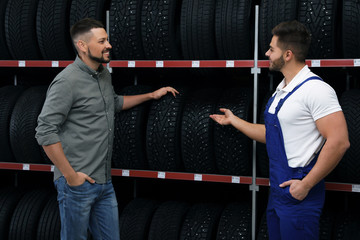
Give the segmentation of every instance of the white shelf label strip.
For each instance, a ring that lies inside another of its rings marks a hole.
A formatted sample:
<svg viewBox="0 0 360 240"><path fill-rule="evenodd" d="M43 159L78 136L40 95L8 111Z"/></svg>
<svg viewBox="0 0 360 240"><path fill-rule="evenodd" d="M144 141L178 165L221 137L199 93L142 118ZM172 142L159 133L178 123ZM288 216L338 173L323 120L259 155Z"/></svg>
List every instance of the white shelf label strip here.
<svg viewBox="0 0 360 240"><path fill-rule="evenodd" d="M23 164L23 170L29 171L30 169L30 164Z"/></svg>
<svg viewBox="0 0 360 240"><path fill-rule="evenodd" d="M197 181L202 181L202 174L194 174L194 180Z"/></svg>
<svg viewBox="0 0 360 240"><path fill-rule="evenodd" d="M199 68L200 66L200 62L198 61L192 61L192 67L195 68Z"/></svg>
<svg viewBox="0 0 360 240"><path fill-rule="evenodd" d="M158 172L158 178L165 179L166 175L166 173L164 172Z"/></svg>
<svg viewBox="0 0 360 240"><path fill-rule="evenodd" d="M129 170L122 170L122 176L126 176L129 177L130 175L130 174Z"/></svg>
<svg viewBox="0 0 360 240"><path fill-rule="evenodd" d="M234 66L234 61L226 61L226 67L233 68Z"/></svg>
<svg viewBox="0 0 360 240"><path fill-rule="evenodd" d="M360 185L352 185L352 192L360 192Z"/></svg>
<svg viewBox="0 0 360 240"><path fill-rule="evenodd" d="M311 60L311 67L320 67L321 65L321 61L319 60Z"/></svg>
<svg viewBox="0 0 360 240"><path fill-rule="evenodd" d="M156 61L156 67L159 68L163 68L164 66L164 62L162 61Z"/></svg>
<svg viewBox="0 0 360 240"><path fill-rule="evenodd" d="M360 66L360 59L354 59L354 66L358 66L356 67Z"/></svg>
<svg viewBox="0 0 360 240"><path fill-rule="evenodd" d="M49 171L54 172L54 170L55 166L53 165L51 165L51 170Z"/></svg>
<svg viewBox="0 0 360 240"><path fill-rule="evenodd" d="M52 61L52 67L59 67L59 61Z"/></svg>
<svg viewBox="0 0 360 240"><path fill-rule="evenodd" d="M240 183L240 177L234 176L232 176L232 183Z"/></svg>
<svg viewBox="0 0 360 240"><path fill-rule="evenodd" d="M18 61L18 66L21 67L25 67L26 66L26 62L24 61Z"/></svg>
<svg viewBox="0 0 360 240"><path fill-rule="evenodd" d="M128 61L128 67L130 68L134 68L135 66L135 61Z"/></svg>

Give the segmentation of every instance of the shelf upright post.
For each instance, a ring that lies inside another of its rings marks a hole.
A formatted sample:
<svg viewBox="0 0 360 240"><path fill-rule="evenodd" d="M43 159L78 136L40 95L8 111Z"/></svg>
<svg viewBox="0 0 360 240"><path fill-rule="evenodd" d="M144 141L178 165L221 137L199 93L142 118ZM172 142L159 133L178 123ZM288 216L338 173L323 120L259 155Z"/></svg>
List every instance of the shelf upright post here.
<svg viewBox="0 0 360 240"><path fill-rule="evenodd" d="M110 31L109 16L109 10L106 10L106 31L108 35L108 40L110 43ZM109 63L107 63L107 67L110 73L112 73L112 68L111 68Z"/></svg>
<svg viewBox="0 0 360 240"><path fill-rule="evenodd" d="M254 74L254 91L253 98L254 96L253 103L253 123L257 123L257 119L258 97L258 74L260 74L260 69L258 66L258 43L259 21L259 5L255 5L255 26L254 49L254 66L251 70L251 73ZM251 228L252 239L255 240L256 236L256 192L259 191L259 187L256 183L256 142L254 139L253 144L252 161L253 165L252 174L252 183L249 187L252 192L252 230Z"/></svg>

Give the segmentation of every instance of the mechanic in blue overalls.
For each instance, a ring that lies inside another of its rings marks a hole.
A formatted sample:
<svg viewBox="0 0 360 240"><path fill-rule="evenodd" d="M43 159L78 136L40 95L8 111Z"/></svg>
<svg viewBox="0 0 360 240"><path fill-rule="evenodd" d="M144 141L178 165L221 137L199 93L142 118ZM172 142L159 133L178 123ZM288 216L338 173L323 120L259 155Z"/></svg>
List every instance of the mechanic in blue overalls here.
<svg viewBox="0 0 360 240"><path fill-rule="evenodd" d="M270 193L267 210L267 219L269 239L296 240L319 239L319 221L323 206L325 194L324 179L336 166L350 146L346 122L335 92L330 86L312 72L304 62L310 45L311 37L304 25L295 20L281 23L272 30L273 37L266 55L270 61L270 70L279 71L283 74L284 78L267 104L264 117L266 124L253 124L239 118L228 109L219 109L225 114L214 114L209 116L221 125L231 125L252 139L266 144L269 158L270 176Z"/></svg>

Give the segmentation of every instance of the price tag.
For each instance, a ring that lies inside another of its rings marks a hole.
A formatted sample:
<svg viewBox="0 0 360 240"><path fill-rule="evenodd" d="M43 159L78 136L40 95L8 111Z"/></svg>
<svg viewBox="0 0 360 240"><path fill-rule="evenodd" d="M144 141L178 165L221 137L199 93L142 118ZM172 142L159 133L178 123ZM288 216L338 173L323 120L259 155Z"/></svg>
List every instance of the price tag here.
<svg viewBox="0 0 360 240"><path fill-rule="evenodd" d="M157 68L161 68L164 67L164 62L162 61L156 61L156 66Z"/></svg>
<svg viewBox="0 0 360 240"><path fill-rule="evenodd" d="M194 176L194 180L197 181L202 181L202 174L195 174Z"/></svg>
<svg viewBox="0 0 360 240"><path fill-rule="evenodd" d="M311 67L320 67L321 65L321 61L319 60L311 60Z"/></svg>
<svg viewBox="0 0 360 240"><path fill-rule="evenodd" d="M25 67L26 66L26 62L24 61L19 61L18 64L19 67Z"/></svg>
<svg viewBox="0 0 360 240"><path fill-rule="evenodd" d="M128 61L128 67L130 68L134 68L135 66L135 61Z"/></svg>
<svg viewBox="0 0 360 240"><path fill-rule="evenodd" d="M192 67L195 68L199 68L200 66L200 62L198 61L192 61Z"/></svg>
<svg viewBox="0 0 360 240"><path fill-rule="evenodd" d="M360 66L360 59L354 59L354 66Z"/></svg>
<svg viewBox="0 0 360 240"><path fill-rule="evenodd" d="M158 178L165 179L165 172L158 172Z"/></svg>
<svg viewBox="0 0 360 240"><path fill-rule="evenodd" d="M50 171L53 172L54 172L55 167L53 166L55 165L51 165L51 167Z"/></svg>
<svg viewBox="0 0 360 240"><path fill-rule="evenodd" d="M59 67L59 61L52 61L52 67Z"/></svg>
<svg viewBox="0 0 360 240"><path fill-rule="evenodd" d="M352 192L360 192L360 185L352 185Z"/></svg>
<svg viewBox="0 0 360 240"><path fill-rule="evenodd" d="M130 176L130 174L129 170L122 170L122 176L128 176L126 177Z"/></svg>
<svg viewBox="0 0 360 240"><path fill-rule="evenodd" d="M28 164L23 164L23 170L27 170L26 171L30 170L30 165Z"/></svg>
<svg viewBox="0 0 360 240"><path fill-rule="evenodd" d="M234 66L234 61L226 61L226 67L233 68Z"/></svg>
<svg viewBox="0 0 360 240"><path fill-rule="evenodd" d="M232 176L232 183L240 183L240 177Z"/></svg>

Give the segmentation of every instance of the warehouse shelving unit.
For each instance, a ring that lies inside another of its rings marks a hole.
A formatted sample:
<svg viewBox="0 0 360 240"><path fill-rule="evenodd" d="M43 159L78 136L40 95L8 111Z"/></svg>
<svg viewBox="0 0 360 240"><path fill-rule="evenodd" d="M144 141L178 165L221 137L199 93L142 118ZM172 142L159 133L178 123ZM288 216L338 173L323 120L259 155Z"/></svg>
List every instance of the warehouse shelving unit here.
<svg viewBox="0 0 360 240"><path fill-rule="evenodd" d="M258 60L258 21L259 7L256 5L255 14L255 29L254 60L170 60L166 61L156 60L114 60L106 65L109 69L114 68L229 68L250 68L251 72L254 76L254 98L253 117L256 123L258 106L257 107L258 87L257 78L261 71L261 68L269 68L269 60ZM249 188L252 193L253 204L252 221L252 238L255 239L256 207L256 192L259 191L259 186L269 186L269 178L260 178L256 176L256 143L253 141L253 167L252 176L237 176L214 174L191 173L185 172L175 172L123 169L111 169L112 176L142 178L170 180L178 180L204 182L210 182L249 185ZM39 67L52 68L64 68L74 61L54 61L38 60L34 61L22 60L0 60L0 67L9 68L35 68ZM360 59L310 59L305 62L310 67L360 67ZM7 162L0 162L0 170L30 171L33 172L48 172L50 173L54 171L54 166L46 164L13 163ZM360 184L326 182L326 190L332 191L353 192L360 192Z"/></svg>

